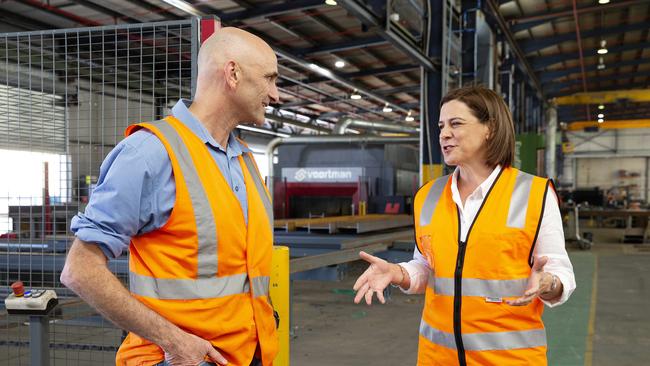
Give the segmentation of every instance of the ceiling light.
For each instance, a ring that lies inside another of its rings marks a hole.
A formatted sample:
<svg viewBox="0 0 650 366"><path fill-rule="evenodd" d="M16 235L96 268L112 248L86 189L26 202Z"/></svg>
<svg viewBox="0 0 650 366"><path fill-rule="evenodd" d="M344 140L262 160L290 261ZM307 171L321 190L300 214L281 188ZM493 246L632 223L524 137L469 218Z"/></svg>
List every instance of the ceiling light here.
<svg viewBox="0 0 650 366"><path fill-rule="evenodd" d="M598 105L598 109L600 110L604 110L605 106L603 104L599 104L601 105Z"/></svg>
<svg viewBox="0 0 650 366"><path fill-rule="evenodd" d="M603 64L599 64L598 66L597 64L597 70L604 70L606 67L607 66Z"/></svg>
<svg viewBox="0 0 650 366"><path fill-rule="evenodd" d="M393 111L394 110L390 107L388 103L386 103L382 111L386 113L389 113Z"/></svg>
<svg viewBox="0 0 650 366"><path fill-rule="evenodd" d="M604 114L601 113L596 116L600 119L604 118Z"/></svg>
<svg viewBox="0 0 650 366"><path fill-rule="evenodd" d="M600 118L596 121L599 123L603 123L604 121L604 119L602 118Z"/></svg>
<svg viewBox="0 0 650 366"><path fill-rule="evenodd" d="M206 15L200 11L194 7L194 6L187 2L183 0L162 0L165 2L185 12L196 16L199 16Z"/></svg>
<svg viewBox="0 0 650 366"><path fill-rule="evenodd" d="M606 47L606 40L602 39L600 43L600 47L597 51L597 53L601 55L609 53Z"/></svg>
<svg viewBox="0 0 650 366"><path fill-rule="evenodd" d="M611 1L609 0L599 0L598 3L601 4L607 4Z"/></svg>
<svg viewBox="0 0 650 366"><path fill-rule="evenodd" d="M350 96L350 99L357 100L361 99L363 97L357 92L356 88Z"/></svg>
<svg viewBox="0 0 650 366"><path fill-rule="evenodd" d="M335 62L335 67L338 68L343 68L345 66L345 62L340 60Z"/></svg>
<svg viewBox="0 0 650 366"><path fill-rule="evenodd" d="M310 69L326 77L330 78L332 77L332 73L331 71L313 63L310 63L309 65Z"/></svg>
<svg viewBox="0 0 650 366"><path fill-rule="evenodd" d="M337 1L335 0L325 0L325 3L326 5L335 6L337 5Z"/></svg>
<svg viewBox="0 0 650 366"><path fill-rule="evenodd" d="M411 116L412 112L411 113L410 109L405 119L406 122L410 122L414 121L414 117Z"/></svg>

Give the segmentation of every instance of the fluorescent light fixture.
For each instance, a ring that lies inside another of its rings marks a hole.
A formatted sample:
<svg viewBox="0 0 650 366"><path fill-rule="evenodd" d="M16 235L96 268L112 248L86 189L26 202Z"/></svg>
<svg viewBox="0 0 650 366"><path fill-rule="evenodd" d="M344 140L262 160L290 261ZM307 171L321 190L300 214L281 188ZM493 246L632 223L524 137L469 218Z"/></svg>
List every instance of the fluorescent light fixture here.
<svg viewBox="0 0 650 366"><path fill-rule="evenodd" d="M337 5L337 1L335 0L325 0L325 3L326 5L335 6Z"/></svg>
<svg viewBox="0 0 650 366"><path fill-rule="evenodd" d="M363 99L362 98L361 94L358 93L356 89L355 89L351 95L350 94L350 99L357 100Z"/></svg>
<svg viewBox="0 0 650 366"><path fill-rule="evenodd" d="M237 128L248 131L264 134L270 135L278 137L282 137L287 138L291 136L291 135L284 133L274 131L262 128L255 127L246 125L238 125Z"/></svg>
<svg viewBox="0 0 650 366"><path fill-rule="evenodd" d="M609 53L606 47L606 40L602 39L600 43L600 47L597 51L597 53L601 55Z"/></svg>
<svg viewBox="0 0 650 366"><path fill-rule="evenodd" d="M600 119L604 118L604 114L602 113L601 113L596 116Z"/></svg>
<svg viewBox="0 0 650 366"><path fill-rule="evenodd" d="M598 3L601 4L607 4L611 1L609 0L599 0Z"/></svg>
<svg viewBox="0 0 650 366"><path fill-rule="evenodd" d="M331 78L333 75L331 71L313 63L312 62L309 66L312 70L326 77Z"/></svg>
<svg viewBox="0 0 650 366"><path fill-rule="evenodd" d="M389 113L393 111L394 110L390 107L388 103L386 103L382 111L386 113Z"/></svg>
<svg viewBox="0 0 650 366"><path fill-rule="evenodd" d="M599 110L604 110L605 108L606 107L602 104L598 105L598 107Z"/></svg>
<svg viewBox="0 0 650 366"><path fill-rule="evenodd" d="M607 48L601 48L597 50L597 53L601 55L605 54L609 53L608 52Z"/></svg>
<svg viewBox="0 0 650 366"><path fill-rule="evenodd" d="M607 66L603 64L599 64L598 66L597 64L597 70L604 70L606 67Z"/></svg>
<svg viewBox="0 0 650 366"><path fill-rule="evenodd" d="M335 62L335 67L337 68L341 68L345 67L345 62L341 60L339 60Z"/></svg>
<svg viewBox="0 0 650 366"><path fill-rule="evenodd" d="M197 9L192 5L183 0L163 0L164 2L177 8L185 12L196 16L200 16L205 15L205 14Z"/></svg>
<svg viewBox="0 0 650 366"><path fill-rule="evenodd" d="M597 123L603 123L604 121L604 119L603 118L599 118L597 121L599 122Z"/></svg>

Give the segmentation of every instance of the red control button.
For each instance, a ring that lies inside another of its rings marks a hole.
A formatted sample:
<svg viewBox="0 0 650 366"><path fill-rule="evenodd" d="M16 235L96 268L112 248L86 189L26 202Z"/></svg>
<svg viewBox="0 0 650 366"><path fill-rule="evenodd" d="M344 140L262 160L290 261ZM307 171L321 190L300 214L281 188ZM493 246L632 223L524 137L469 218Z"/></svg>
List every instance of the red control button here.
<svg viewBox="0 0 650 366"><path fill-rule="evenodd" d="M24 286L22 282L23 281L18 281L11 284L11 287L15 296L18 297L22 297L24 294Z"/></svg>

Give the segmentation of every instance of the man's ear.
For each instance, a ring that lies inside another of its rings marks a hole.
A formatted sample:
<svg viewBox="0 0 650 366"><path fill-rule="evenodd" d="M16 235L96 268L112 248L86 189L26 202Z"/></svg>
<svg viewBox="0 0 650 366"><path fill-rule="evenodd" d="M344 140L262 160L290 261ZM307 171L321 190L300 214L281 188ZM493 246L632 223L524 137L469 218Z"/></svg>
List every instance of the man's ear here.
<svg viewBox="0 0 650 366"><path fill-rule="evenodd" d="M234 61L230 60L224 64L224 71L225 79L227 84L230 88L235 89L239 83L241 79L241 70L238 64Z"/></svg>

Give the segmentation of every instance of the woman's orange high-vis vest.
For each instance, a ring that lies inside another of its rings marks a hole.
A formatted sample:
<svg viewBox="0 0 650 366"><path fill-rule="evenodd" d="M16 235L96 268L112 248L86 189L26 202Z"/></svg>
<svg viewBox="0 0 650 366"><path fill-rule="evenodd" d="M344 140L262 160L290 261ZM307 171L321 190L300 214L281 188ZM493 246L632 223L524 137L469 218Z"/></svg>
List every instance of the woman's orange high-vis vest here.
<svg viewBox="0 0 650 366"><path fill-rule="evenodd" d="M546 335L542 321L543 303L537 298L526 306L512 306L505 303L505 299L514 299L524 294L531 271L532 255L543 213L545 198L551 181L510 168L503 168L488 192L464 242L460 241L459 211L452 198L451 176L445 176L424 185L416 195L414 203L416 243L433 268L426 289L425 305L420 326L418 358L418 365L501 365L546 365Z"/></svg>
<svg viewBox="0 0 650 366"><path fill-rule="evenodd" d="M186 126L172 116L163 120L130 126L126 131L127 136L142 127L155 134L163 142L171 161L176 188L175 204L167 223L157 230L132 238L130 246L130 291L136 299L185 331L207 340L234 366L249 366L259 343L263 366L271 366L278 350L276 327L269 295L273 239L273 218L270 197L262 181L251 154L246 153L239 157L245 181L248 205L248 225L245 220L241 206L203 142ZM164 359L162 348L130 332L117 352L117 365L152 365Z"/></svg>

